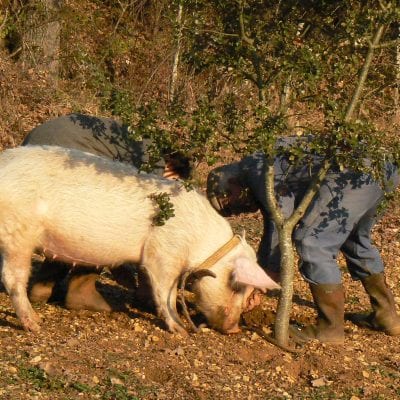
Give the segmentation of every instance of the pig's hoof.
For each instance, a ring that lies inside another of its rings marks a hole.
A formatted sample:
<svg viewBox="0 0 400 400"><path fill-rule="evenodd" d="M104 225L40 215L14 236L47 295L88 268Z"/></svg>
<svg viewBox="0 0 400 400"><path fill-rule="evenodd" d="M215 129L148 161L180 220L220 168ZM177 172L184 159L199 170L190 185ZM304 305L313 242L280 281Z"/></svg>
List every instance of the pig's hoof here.
<svg viewBox="0 0 400 400"><path fill-rule="evenodd" d="M33 311L31 315L31 320L35 322L36 324L40 324L42 321L41 317L34 311Z"/></svg>
<svg viewBox="0 0 400 400"><path fill-rule="evenodd" d="M174 322L174 323L171 324L170 322L168 325L169 331L173 333L179 334L182 336L188 336L188 333L186 329L180 325Z"/></svg>
<svg viewBox="0 0 400 400"><path fill-rule="evenodd" d="M22 327L23 325L24 330L36 333L40 331L40 326L37 322L30 318L26 317L21 319Z"/></svg>

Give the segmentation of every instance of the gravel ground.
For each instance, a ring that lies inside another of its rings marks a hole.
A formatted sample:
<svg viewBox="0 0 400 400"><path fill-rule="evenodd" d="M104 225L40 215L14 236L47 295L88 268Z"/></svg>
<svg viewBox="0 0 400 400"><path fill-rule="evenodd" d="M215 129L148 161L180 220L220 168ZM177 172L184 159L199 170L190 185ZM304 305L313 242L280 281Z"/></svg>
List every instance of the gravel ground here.
<svg viewBox="0 0 400 400"><path fill-rule="evenodd" d="M37 335L22 331L4 289L0 293L0 399L14 400L23 399L107 399L111 400L154 399L390 399L400 399L400 338L389 337L381 333L358 328L346 321L346 338L344 346L328 346L313 342L300 349L299 354L287 353L266 341L255 333L247 331L229 337L204 327L199 333L184 337L166 332L160 319L140 308L132 299L134 294L110 281L105 273L100 280L100 286L126 305L126 312L101 313L69 311L55 304L35 305L43 318L42 329ZM393 201L385 216L376 227L374 237L386 263L388 281L400 304L400 289L398 280L400 269L399 217L400 209ZM305 324L314 318L315 312L308 287L297 273L292 318ZM244 316L244 321L262 328L266 332L271 332L277 300L277 293L269 293L263 299L261 306ZM359 283L351 281L344 268L344 281L346 289L346 312L368 310L368 300ZM245 227L248 240L255 246L260 236L261 218L259 214L230 219L237 233Z"/></svg>

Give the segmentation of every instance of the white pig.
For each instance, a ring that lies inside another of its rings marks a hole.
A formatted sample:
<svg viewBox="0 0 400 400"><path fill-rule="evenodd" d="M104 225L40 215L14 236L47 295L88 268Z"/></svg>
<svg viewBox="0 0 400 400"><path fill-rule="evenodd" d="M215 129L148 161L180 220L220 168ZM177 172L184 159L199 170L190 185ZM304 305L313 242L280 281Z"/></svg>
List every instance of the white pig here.
<svg viewBox="0 0 400 400"><path fill-rule="evenodd" d="M18 316L25 330L38 331L40 319L29 302L26 289L31 267L31 254L40 251L47 257L74 264L116 266L128 261L140 264L148 271L158 312L164 319L170 331L184 333L184 328L176 309L177 284L183 272L197 267L234 236L229 223L212 208L205 197L194 190L188 191L179 182L166 180L149 174L140 174L132 167L79 151L49 146L29 146L6 150L0 154L0 248L3 260L2 280ZM257 264L254 251L242 237L237 245L209 268L217 277L204 277L193 285L197 307L203 312L211 326L223 332L234 332L238 330L238 321L255 287L262 289L277 287ZM149 195L163 192L169 193L176 214L162 226L154 226L151 221L157 210Z"/></svg>

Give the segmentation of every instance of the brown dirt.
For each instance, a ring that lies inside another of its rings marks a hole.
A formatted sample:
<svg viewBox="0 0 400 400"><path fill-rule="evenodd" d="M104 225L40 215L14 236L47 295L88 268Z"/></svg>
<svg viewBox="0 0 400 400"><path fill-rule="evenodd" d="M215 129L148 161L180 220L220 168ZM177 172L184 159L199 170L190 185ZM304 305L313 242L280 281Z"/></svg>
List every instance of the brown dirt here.
<svg viewBox="0 0 400 400"><path fill-rule="evenodd" d="M69 311L57 305L35 305L36 309L43 318L42 329L38 335L22 331L6 294L0 291L0 399L9 399L183 399L400 399L400 354L398 350L400 339L387 336L381 333L358 328L346 321L346 337L344 346L329 346L314 342L300 349L300 354L292 354L282 351L253 332L245 331L237 335L227 336L205 328L199 333L184 337L166 332L161 320L137 306L133 300L133 293L114 284L105 273L100 279L103 290L116 296L128 309L124 312L102 313ZM375 239L385 260L389 282L400 304L400 288L398 284L400 250L398 224L400 209L393 203L375 230ZM262 328L266 333L271 332L277 300L277 293L270 293L263 298L262 306L243 316L244 323ZM300 276L296 276L294 301L292 318L302 324L312 320L315 314L308 289ZM346 291L346 312L368 310L368 301L359 283L349 281L348 273L344 272ZM246 227L248 240L255 246L260 236L261 220L258 214L230 219L237 232Z"/></svg>

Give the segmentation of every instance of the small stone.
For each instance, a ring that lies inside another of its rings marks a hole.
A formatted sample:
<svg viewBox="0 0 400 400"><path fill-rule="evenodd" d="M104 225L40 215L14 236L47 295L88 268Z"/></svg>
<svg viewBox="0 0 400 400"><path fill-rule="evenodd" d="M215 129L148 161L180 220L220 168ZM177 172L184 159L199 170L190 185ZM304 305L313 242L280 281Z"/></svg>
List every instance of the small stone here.
<svg viewBox="0 0 400 400"><path fill-rule="evenodd" d="M246 375L244 375L242 379L243 379L244 382L249 382L250 381L250 377Z"/></svg>
<svg viewBox="0 0 400 400"><path fill-rule="evenodd" d="M67 346L72 347L74 347L80 345L80 341L78 339L74 338L67 340Z"/></svg>
<svg viewBox="0 0 400 400"><path fill-rule="evenodd" d="M120 379L116 377L111 377L110 380L112 385L123 385L123 381Z"/></svg>
<svg viewBox="0 0 400 400"><path fill-rule="evenodd" d="M9 372L14 374L18 372L18 369L17 368L13 366L9 366L8 369Z"/></svg>
<svg viewBox="0 0 400 400"><path fill-rule="evenodd" d="M39 363L39 367L49 376L55 376L57 373L56 366L55 368L54 364L48 361L44 362Z"/></svg>
<svg viewBox="0 0 400 400"><path fill-rule="evenodd" d="M265 369L258 369L260 370L256 370L255 373L257 374L261 374L265 372Z"/></svg>
<svg viewBox="0 0 400 400"><path fill-rule="evenodd" d="M369 378L370 376L369 372L363 370L362 373L363 377L365 378Z"/></svg>
<svg viewBox="0 0 400 400"><path fill-rule="evenodd" d="M255 332L253 332L251 336L250 340L255 341L258 339L259 339L259 335Z"/></svg>
<svg viewBox="0 0 400 400"><path fill-rule="evenodd" d="M34 357L29 361L31 364L38 364L42 359L43 358L39 355Z"/></svg>
<svg viewBox="0 0 400 400"><path fill-rule="evenodd" d="M265 334L269 335L273 332L272 331L269 327L264 326L263 325L262 330Z"/></svg>
<svg viewBox="0 0 400 400"><path fill-rule="evenodd" d="M315 379L311 381L311 385L314 387L319 387L328 386L333 382L328 380L324 377L320 377L320 378Z"/></svg>
<svg viewBox="0 0 400 400"><path fill-rule="evenodd" d="M194 367L199 368L197 367L201 367L203 364L203 363L196 359L194 359L193 363Z"/></svg>
<svg viewBox="0 0 400 400"><path fill-rule="evenodd" d="M98 377L97 376L93 376L92 381L94 382L92 383L98 384L100 381Z"/></svg>

